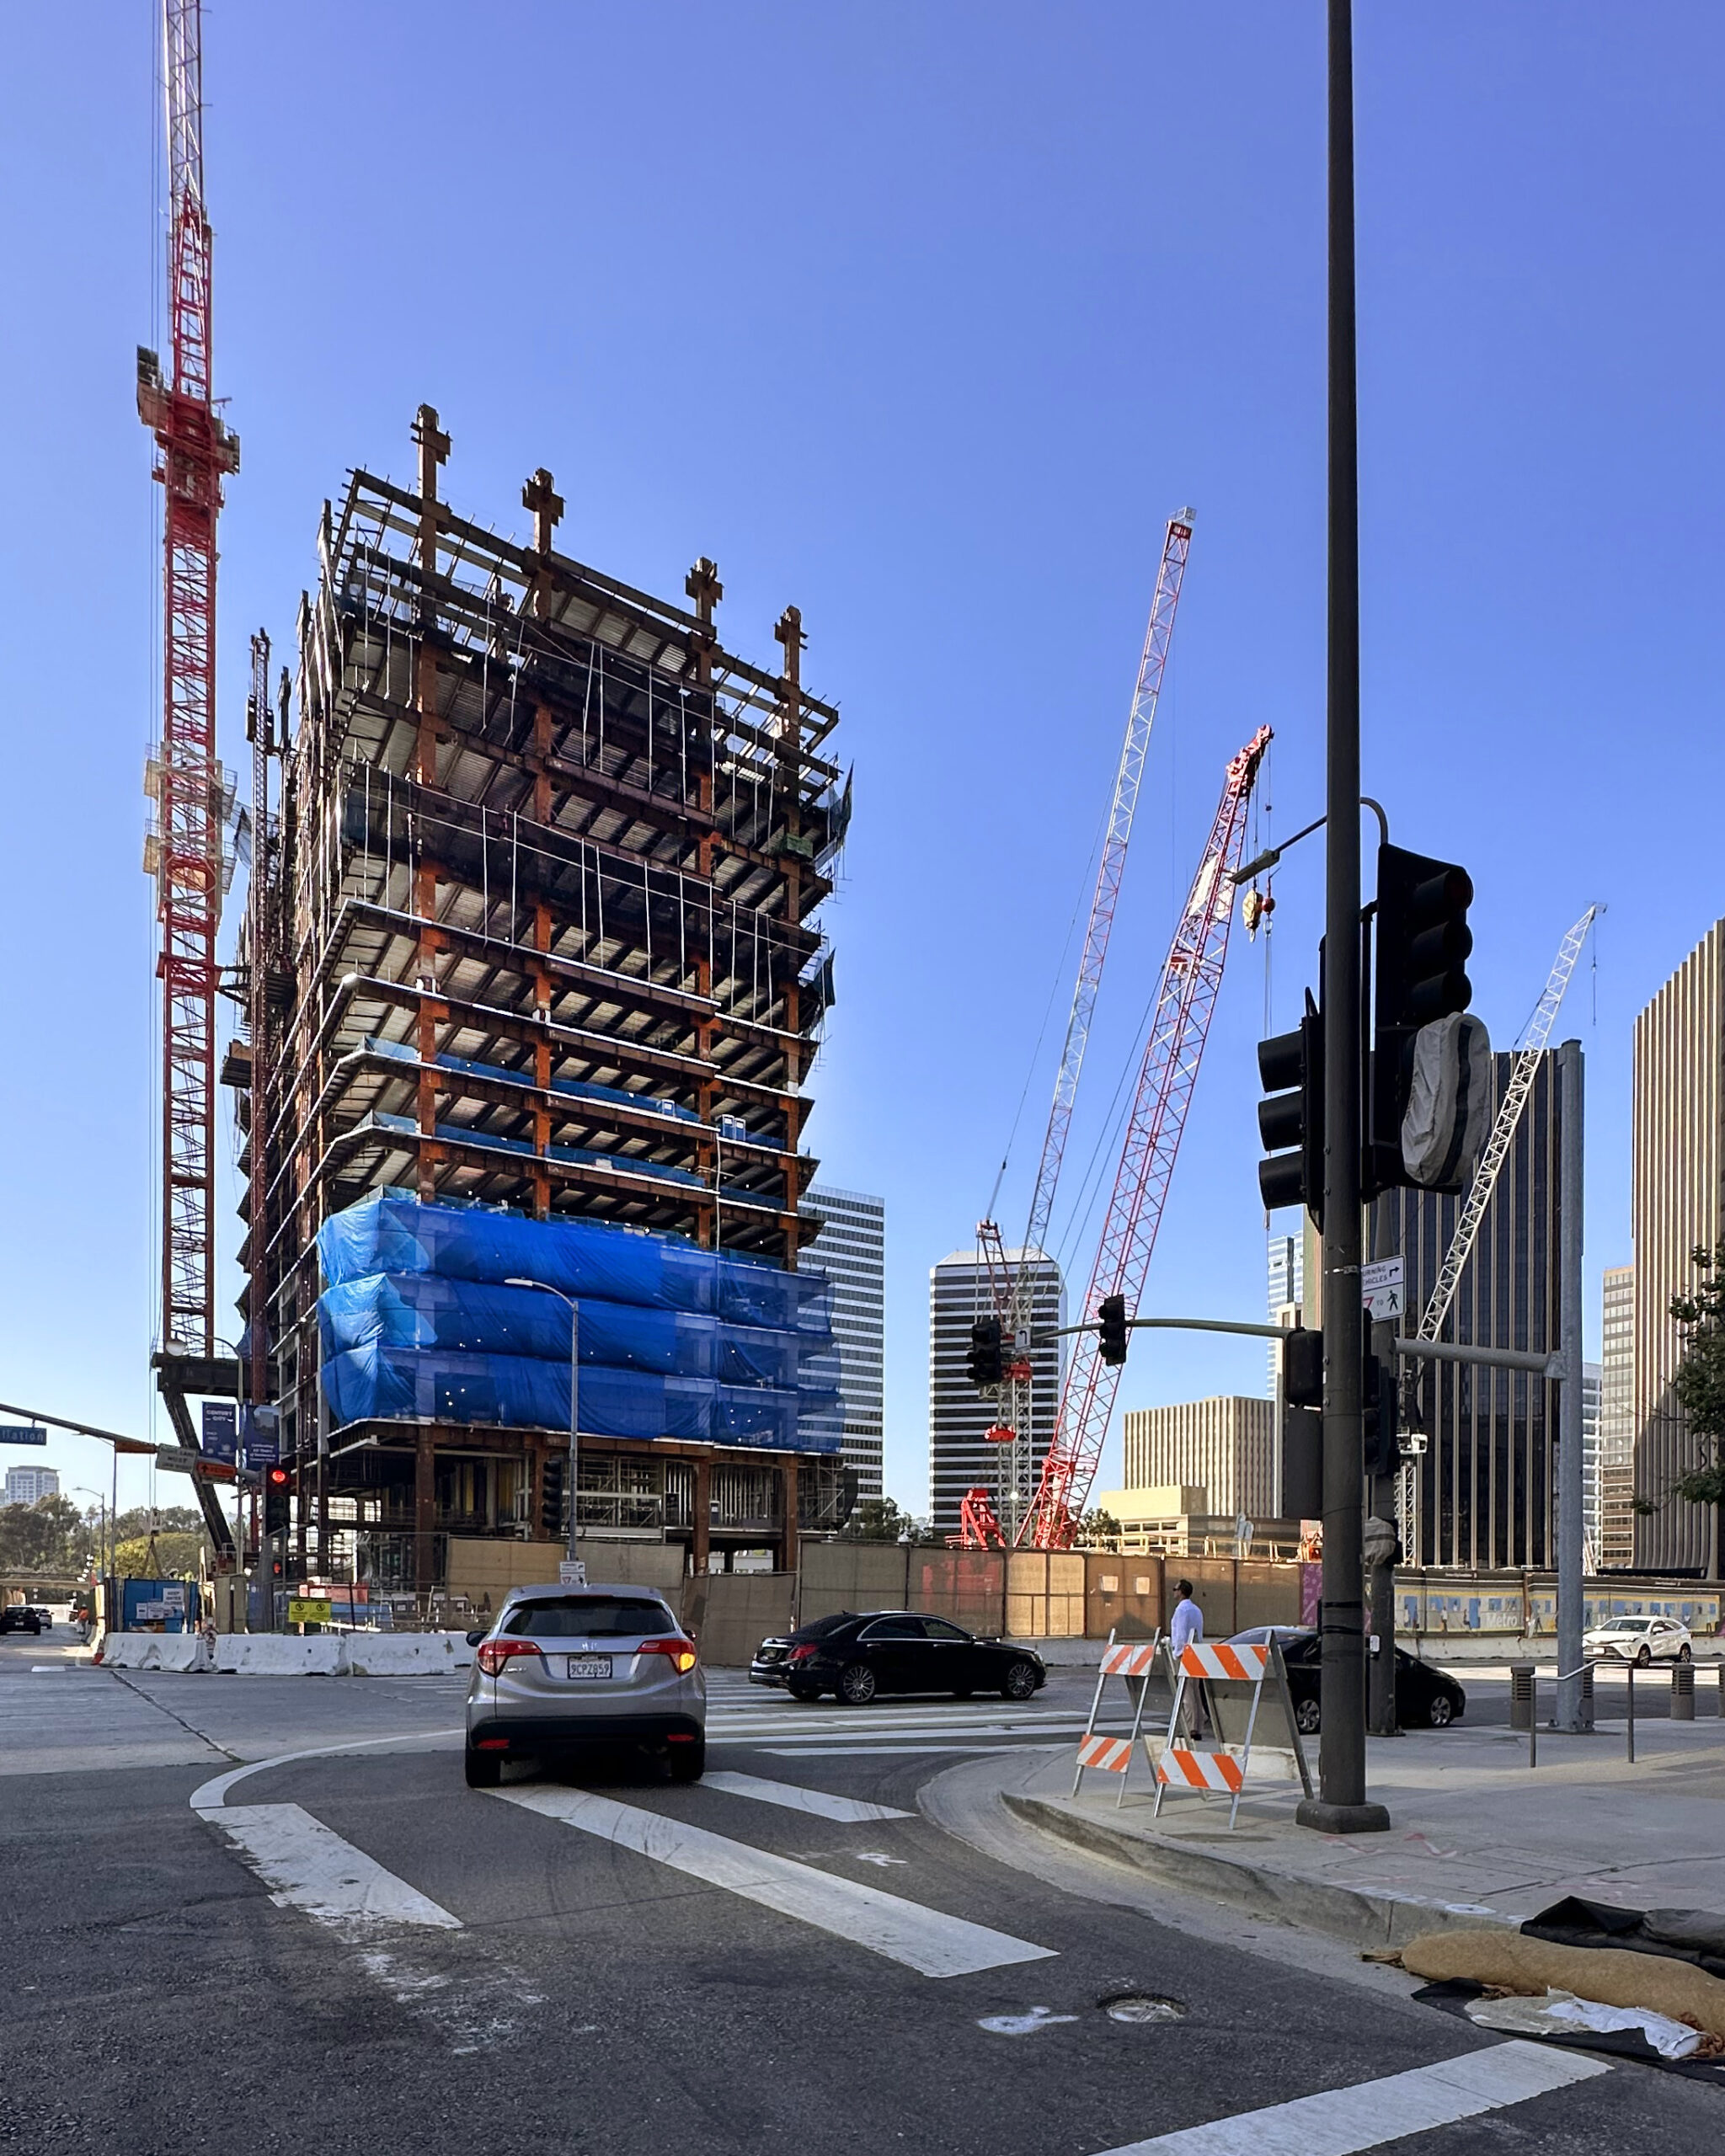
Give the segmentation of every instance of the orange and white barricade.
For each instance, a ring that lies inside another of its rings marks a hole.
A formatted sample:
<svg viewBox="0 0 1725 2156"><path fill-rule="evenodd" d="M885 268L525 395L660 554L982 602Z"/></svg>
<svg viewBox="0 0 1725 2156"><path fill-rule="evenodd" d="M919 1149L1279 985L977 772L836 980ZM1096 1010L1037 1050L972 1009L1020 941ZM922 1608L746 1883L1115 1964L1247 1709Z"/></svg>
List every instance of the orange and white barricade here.
<svg viewBox="0 0 1725 2156"><path fill-rule="evenodd" d="M1086 1767L1119 1775L1117 1806L1123 1801L1131 1760L1140 1734L1150 1677L1154 1672L1162 1644L1160 1629L1151 1641L1118 1642L1111 1631L1099 1665L1097 1687L1085 1729L1078 1747L1072 1795L1076 1796ZM1095 1726L1109 1678L1124 1679L1133 1699L1133 1718L1130 1734L1125 1737L1098 1732Z"/></svg>
<svg viewBox="0 0 1725 2156"><path fill-rule="evenodd" d="M1307 1796L1311 1788L1279 1647L1274 1645L1194 1641L1179 1656L1167 1732L1156 1763L1156 1814L1167 1792L1226 1795L1231 1798L1229 1827L1234 1827L1267 1685L1285 1724L1287 1742L1266 1747L1274 1751L1290 1751ZM1218 1739L1217 1748L1205 1751L1180 1738L1181 1714L1188 1684L1203 1684ZM1239 1732L1235 1742L1223 1742L1231 1728Z"/></svg>

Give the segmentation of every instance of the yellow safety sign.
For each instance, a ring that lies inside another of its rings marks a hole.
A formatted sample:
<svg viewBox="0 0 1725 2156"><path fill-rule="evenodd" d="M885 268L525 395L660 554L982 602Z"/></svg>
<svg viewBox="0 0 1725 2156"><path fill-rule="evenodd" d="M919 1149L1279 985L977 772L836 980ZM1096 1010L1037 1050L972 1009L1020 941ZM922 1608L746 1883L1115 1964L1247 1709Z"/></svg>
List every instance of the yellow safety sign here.
<svg viewBox="0 0 1725 2156"><path fill-rule="evenodd" d="M287 1621L291 1624L304 1623L328 1624L331 1621L332 1601L326 1598L291 1598L287 1604Z"/></svg>

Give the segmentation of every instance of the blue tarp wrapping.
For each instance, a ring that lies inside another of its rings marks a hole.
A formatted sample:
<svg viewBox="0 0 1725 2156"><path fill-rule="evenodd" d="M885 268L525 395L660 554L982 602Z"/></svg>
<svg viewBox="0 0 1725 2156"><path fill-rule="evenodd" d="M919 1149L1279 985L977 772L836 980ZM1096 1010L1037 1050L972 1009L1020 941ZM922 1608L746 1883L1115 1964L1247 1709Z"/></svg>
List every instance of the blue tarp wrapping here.
<svg viewBox="0 0 1725 2156"><path fill-rule="evenodd" d="M581 1428L599 1436L681 1438L783 1449L838 1452L842 1428L829 1283L820 1275L788 1273L762 1262L703 1251L686 1241L581 1220L540 1221L481 1208L427 1203L382 1192L326 1220L318 1237L326 1284L319 1305L324 1389L334 1426L368 1419L430 1418L461 1422L562 1429L569 1422L569 1308L557 1296L504 1284L511 1278L538 1279L580 1299Z"/></svg>
<svg viewBox="0 0 1725 2156"><path fill-rule="evenodd" d="M830 1335L830 1288L823 1275L788 1273L763 1261L708 1251L678 1236L640 1233L590 1220L558 1218L543 1221L486 1209L423 1203L411 1198L379 1193L326 1219L318 1234L325 1285L332 1286L377 1273L424 1273L498 1284L511 1278L533 1278L569 1294L644 1307L687 1310L739 1322Z"/></svg>

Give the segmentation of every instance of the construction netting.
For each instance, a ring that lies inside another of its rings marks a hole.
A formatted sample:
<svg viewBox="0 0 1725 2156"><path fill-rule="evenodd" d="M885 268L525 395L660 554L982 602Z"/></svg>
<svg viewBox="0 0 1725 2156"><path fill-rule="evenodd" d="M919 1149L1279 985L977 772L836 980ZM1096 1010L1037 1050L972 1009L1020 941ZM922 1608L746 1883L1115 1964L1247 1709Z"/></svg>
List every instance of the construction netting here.
<svg viewBox="0 0 1725 2156"><path fill-rule="evenodd" d="M318 1237L325 1288L318 1303L324 1390L333 1426L382 1417L566 1429L569 1418L571 1296L579 1304L579 1427L594 1435L670 1437L784 1449L838 1452L842 1432L829 1283L820 1274L788 1273L762 1261L703 1250L681 1238L574 1219L537 1220L489 1208L423 1203L408 1195L380 1192L325 1221Z"/></svg>

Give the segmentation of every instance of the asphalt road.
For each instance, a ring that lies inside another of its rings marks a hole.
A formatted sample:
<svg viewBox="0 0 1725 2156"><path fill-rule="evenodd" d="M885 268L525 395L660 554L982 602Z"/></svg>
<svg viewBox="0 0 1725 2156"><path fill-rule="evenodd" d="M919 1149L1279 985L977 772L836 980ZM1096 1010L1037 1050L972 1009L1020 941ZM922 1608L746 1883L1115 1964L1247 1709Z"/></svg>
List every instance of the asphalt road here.
<svg viewBox="0 0 1725 2156"><path fill-rule="evenodd" d="M1579 2056L1505 2047L1407 1998L1409 1983L1319 1941L1182 1902L999 1823L971 1843L936 1825L1028 1748L1069 1745L1090 1687L1063 1674L1026 1710L982 1700L809 1708L714 1677L708 1781L676 1789L643 1769L558 1780L512 1768L499 1794L467 1791L454 1740L462 1687L451 1681L141 1678L35 1667L8 1641L0 1659L0 1903L8 1912L0 2060L0 2148L32 2151L467 2151L654 2156L665 2150L1103 2156L1210 2121L1204 2155L1390 2147L1413 2156L1566 2150L1632 2156L1725 2146L1725 2090L1622 2064L1528 2095L1518 2076L1582 2073ZM1176 2003L1159 2020L1117 2020L1103 2003L1121 1993ZM1306 2099L1306 2111L1268 2120L1252 2115Z"/></svg>

